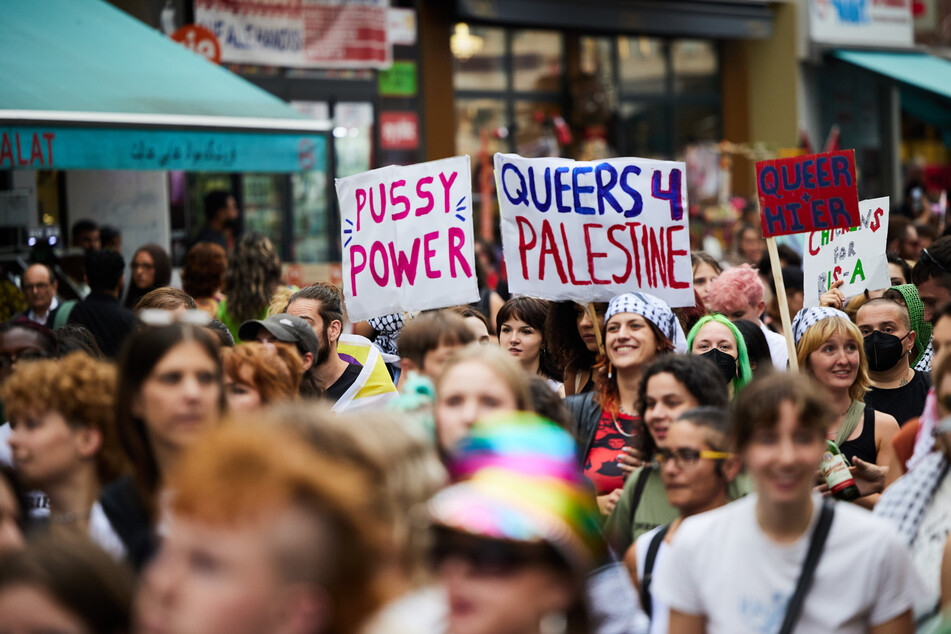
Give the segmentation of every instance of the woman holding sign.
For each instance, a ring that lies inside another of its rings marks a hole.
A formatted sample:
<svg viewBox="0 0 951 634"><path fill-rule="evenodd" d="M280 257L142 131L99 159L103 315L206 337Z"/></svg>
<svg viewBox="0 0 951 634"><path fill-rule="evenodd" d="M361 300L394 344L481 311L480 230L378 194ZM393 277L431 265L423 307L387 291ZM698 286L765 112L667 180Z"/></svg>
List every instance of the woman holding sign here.
<svg viewBox="0 0 951 634"><path fill-rule="evenodd" d="M622 455L626 454L639 462L647 445L652 443L638 411L638 391L644 369L659 356L672 351L680 326L674 313L664 301L645 293L627 293L613 298L605 315L605 355L595 367L595 391L567 398L565 404L573 416L574 431L585 476L594 483L598 493L601 512L609 515L620 497L626 474L635 467L622 463Z"/></svg>
<svg viewBox="0 0 951 634"><path fill-rule="evenodd" d="M824 388L836 417L826 438L835 442L845 456L857 467L872 465L887 467L889 463L892 438L899 428L895 418L866 406L863 400L870 384L868 369L861 332L842 311L827 307L808 307L798 312L791 324L796 343L797 356L800 366ZM863 491L864 496L858 503L871 508L880 495Z"/></svg>

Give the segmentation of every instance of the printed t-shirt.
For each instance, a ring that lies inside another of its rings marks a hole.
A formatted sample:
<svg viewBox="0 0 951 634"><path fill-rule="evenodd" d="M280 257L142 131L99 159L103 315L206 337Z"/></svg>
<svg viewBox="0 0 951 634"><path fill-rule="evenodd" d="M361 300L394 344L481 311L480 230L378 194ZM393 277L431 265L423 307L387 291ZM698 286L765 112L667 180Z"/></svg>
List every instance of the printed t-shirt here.
<svg viewBox="0 0 951 634"><path fill-rule="evenodd" d="M584 464L584 475L594 484L599 496L624 487L624 473L618 465L618 459L624 447L634 441L639 441L640 419L621 413L617 414L616 423L612 414L604 411L600 420L591 447ZM632 434L629 438L623 434Z"/></svg>

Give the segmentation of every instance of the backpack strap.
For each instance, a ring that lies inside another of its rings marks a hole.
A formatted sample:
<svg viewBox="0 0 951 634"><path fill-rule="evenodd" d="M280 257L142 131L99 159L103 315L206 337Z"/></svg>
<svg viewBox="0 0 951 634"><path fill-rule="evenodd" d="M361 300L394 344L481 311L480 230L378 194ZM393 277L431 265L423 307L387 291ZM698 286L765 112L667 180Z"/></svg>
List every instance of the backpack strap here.
<svg viewBox="0 0 951 634"><path fill-rule="evenodd" d="M827 538L834 516L834 505L830 500L825 500L822 506L819 519L812 535L806 557L794 592L787 605L786 611L779 634L791 634L801 612L803 603L810 586Z"/></svg>
<svg viewBox="0 0 951 634"><path fill-rule="evenodd" d="M649 467L643 466L638 474L635 484L630 509L629 525L633 526L635 514L647 483L649 475Z"/></svg>
<svg viewBox="0 0 951 634"><path fill-rule="evenodd" d="M651 539L646 555L640 587L640 591L642 607L649 618L652 618L652 597L650 593L650 587L652 579L652 573L659 549L670 527L669 524L660 528Z"/></svg>

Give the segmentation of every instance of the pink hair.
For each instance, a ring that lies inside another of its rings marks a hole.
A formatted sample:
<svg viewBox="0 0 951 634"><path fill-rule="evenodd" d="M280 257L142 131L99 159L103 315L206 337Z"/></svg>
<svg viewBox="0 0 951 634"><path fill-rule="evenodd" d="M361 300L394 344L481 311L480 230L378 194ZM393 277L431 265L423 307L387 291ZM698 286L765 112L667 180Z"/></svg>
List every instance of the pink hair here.
<svg viewBox="0 0 951 634"><path fill-rule="evenodd" d="M748 264L743 265L725 271L709 283L708 289L707 308L713 312L727 313L742 309L747 306L757 306L763 299L764 287L756 270Z"/></svg>

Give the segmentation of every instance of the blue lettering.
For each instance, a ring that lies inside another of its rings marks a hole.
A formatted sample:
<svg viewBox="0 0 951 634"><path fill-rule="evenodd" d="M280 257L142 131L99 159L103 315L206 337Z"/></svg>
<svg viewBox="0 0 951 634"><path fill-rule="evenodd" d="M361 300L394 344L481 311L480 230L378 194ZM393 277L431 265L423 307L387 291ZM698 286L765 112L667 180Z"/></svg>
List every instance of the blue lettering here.
<svg viewBox="0 0 951 634"><path fill-rule="evenodd" d="M819 156L816 161L816 169L817 183L819 187L830 187L832 183L829 177L828 164L828 156Z"/></svg>
<svg viewBox="0 0 951 634"><path fill-rule="evenodd" d="M801 188L801 166L797 163L792 165L788 164L782 165L780 170L782 175L782 183L784 190L788 191ZM790 168L796 180L790 180L789 176Z"/></svg>
<svg viewBox="0 0 951 634"><path fill-rule="evenodd" d="M566 167L559 167L555 169L555 174L554 178L555 188L556 205L558 213L569 213L573 210L569 207L563 204L563 192L571 189L571 184L562 184L561 177L564 174L568 174L570 168Z"/></svg>
<svg viewBox="0 0 951 634"><path fill-rule="evenodd" d="M834 226L843 227L852 225L852 219L849 214L842 198L837 197L833 197L828 200L829 213L831 218L831 224Z"/></svg>
<svg viewBox="0 0 951 634"><path fill-rule="evenodd" d="M825 215L826 211L825 206L826 201L823 199L813 199L810 203L814 229L829 229L831 226L826 219Z"/></svg>
<svg viewBox="0 0 951 634"><path fill-rule="evenodd" d="M683 206L681 194L681 171L678 169L671 169L669 177L669 185L668 189L664 190L661 183L661 171L654 171L652 178L652 195L655 199L668 201L670 205L671 215L671 220L678 221L683 218Z"/></svg>
<svg viewBox="0 0 951 634"><path fill-rule="evenodd" d="M599 163L595 169L595 180L597 185L598 207L599 215L603 215L605 208L605 199L617 213L622 213L622 208L610 191L617 183L618 178L617 173L613 166L607 163ZM600 175L605 172L609 173L609 179L607 183L603 183Z"/></svg>
<svg viewBox="0 0 951 634"><path fill-rule="evenodd" d="M793 222L791 229L792 232L796 233L801 232L805 232L806 228L801 223L799 216L799 211L801 207L801 203L797 202L788 202L785 208L786 210L790 214Z"/></svg>
<svg viewBox="0 0 951 634"><path fill-rule="evenodd" d="M782 205L777 205L775 209L767 206L763 208L763 214L767 227L767 234L772 235L780 234L786 232L787 228L786 220L783 213Z"/></svg>
<svg viewBox="0 0 951 634"><path fill-rule="evenodd" d="M593 168L589 166L577 166L572 169L572 180L574 208L576 213L584 215L593 215L595 212L594 207L582 206L580 198L580 194L590 193L594 193L594 185L585 186L579 185L579 176L593 171Z"/></svg>
<svg viewBox="0 0 951 634"><path fill-rule="evenodd" d="M551 177L551 168L546 167L544 173L544 184L546 196L544 203L539 200L536 189L536 181L534 173L534 167L530 166L528 169L528 178L531 195L534 206L541 212L547 212L551 205L552 201L550 175Z"/></svg>
<svg viewBox="0 0 951 634"><path fill-rule="evenodd" d="M833 180L836 186L840 186L843 184L846 186L852 186L852 175L849 168L850 166L848 158L844 156L832 156L831 161Z"/></svg>
<svg viewBox="0 0 951 634"><path fill-rule="evenodd" d="M517 167L512 163L503 163L501 179L503 191L510 202L514 205L518 205L523 203L528 207L527 193L525 179ZM506 180L506 171L514 171L519 180L520 186L516 193L514 198L509 191L508 184Z"/></svg>
<svg viewBox="0 0 951 634"><path fill-rule="evenodd" d="M810 159L802 162L803 187L807 189L815 189L816 187L814 167L815 160Z"/></svg>
<svg viewBox="0 0 951 634"><path fill-rule="evenodd" d="M627 180L630 174L640 175L641 171L639 167L632 165L628 165L622 171L620 178L620 186L623 191L632 197L633 202L631 208L623 213L626 218L630 218L637 217L641 212L643 208L643 202L640 193L629 184Z"/></svg>
<svg viewBox="0 0 951 634"><path fill-rule="evenodd" d="M779 175L775 166L767 165L762 168L759 175L758 187L760 192L772 196L777 196L779 189Z"/></svg>

